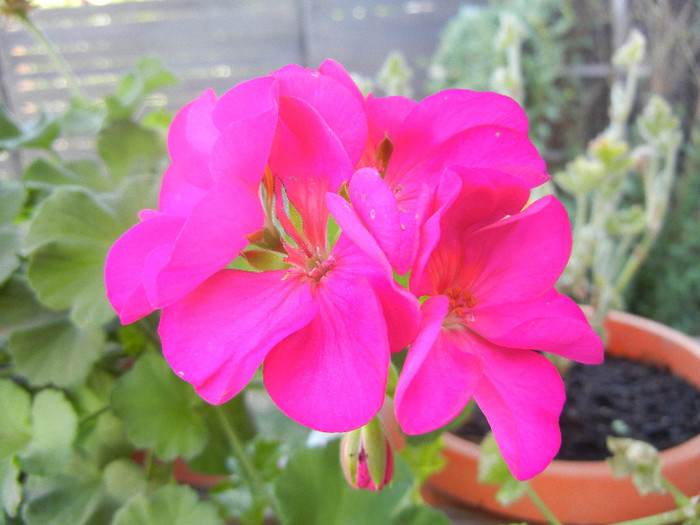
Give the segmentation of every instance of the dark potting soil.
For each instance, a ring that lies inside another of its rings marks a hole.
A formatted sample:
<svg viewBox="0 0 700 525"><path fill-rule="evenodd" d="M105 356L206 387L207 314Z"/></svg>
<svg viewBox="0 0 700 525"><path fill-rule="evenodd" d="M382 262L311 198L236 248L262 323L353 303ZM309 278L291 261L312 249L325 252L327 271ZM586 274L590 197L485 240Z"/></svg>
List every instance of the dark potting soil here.
<svg viewBox="0 0 700 525"><path fill-rule="evenodd" d="M578 460L600 460L610 456L606 444L606 438L610 435L629 437L649 442L660 450L672 447L700 434L700 391L684 379L652 365L617 357L606 357L603 364L592 366L575 363L564 376L567 399L560 420L562 443L557 459ZM455 432L478 443L489 428L484 416L475 405L469 420Z"/></svg>

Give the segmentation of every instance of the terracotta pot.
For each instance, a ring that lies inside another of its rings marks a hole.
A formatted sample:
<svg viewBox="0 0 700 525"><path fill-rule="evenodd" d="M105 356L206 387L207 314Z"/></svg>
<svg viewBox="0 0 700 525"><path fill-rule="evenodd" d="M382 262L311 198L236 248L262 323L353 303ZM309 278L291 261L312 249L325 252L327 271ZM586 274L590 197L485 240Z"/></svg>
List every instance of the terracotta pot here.
<svg viewBox="0 0 700 525"><path fill-rule="evenodd" d="M674 509L675 505L672 496L654 494L640 496L629 478L615 479L605 461L571 461L555 460L539 475L529 482L558 519L567 524L600 524L633 519ZM700 389L700 344L681 333L661 324L628 313L612 312L605 321L609 339L607 346L608 354L628 357L666 366L675 373L683 377ZM542 516L528 498L524 497L510 506L502 506L494 499L498 486L481 484L477 480L478 445L451 434L445 434L447 467L429 480L426 489L433 499L444 497L515 519L544 523ZM663 474L684 493L691 496L700 493L700 436L661 452Z"/></svg>

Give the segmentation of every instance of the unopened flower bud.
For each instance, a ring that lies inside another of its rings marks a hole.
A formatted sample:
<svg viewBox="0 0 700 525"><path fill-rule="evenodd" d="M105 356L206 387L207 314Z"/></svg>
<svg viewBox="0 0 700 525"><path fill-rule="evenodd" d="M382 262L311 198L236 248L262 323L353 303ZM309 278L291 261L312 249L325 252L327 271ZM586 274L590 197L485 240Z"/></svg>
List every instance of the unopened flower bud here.
<svg viewBox="0 0 700 525"><path fill-rule="evenodd" d="M343 439L341 446L341 461L345 476L350 486L357 489L380 490L391 480L393 473L393 451L389 440L385 433L379 420L375 417L364 427L348 432Z"/></svg>

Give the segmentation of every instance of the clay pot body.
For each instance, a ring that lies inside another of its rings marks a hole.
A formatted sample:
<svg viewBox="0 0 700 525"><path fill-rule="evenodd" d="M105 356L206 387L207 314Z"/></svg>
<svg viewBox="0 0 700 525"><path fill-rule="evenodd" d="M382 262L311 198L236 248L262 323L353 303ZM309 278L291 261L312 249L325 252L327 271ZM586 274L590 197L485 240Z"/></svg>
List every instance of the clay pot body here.
<svg viewBox="0 0 700 525"><path fill-rule="evenodd" d="M558 519L567 524L600 524L633 519L676 508L670 494L640 496L630 478L615 479L605 461L567 461L555 460L539 475L529 482ZM700 344L676 330L644 318L626 313L612 312L605 321L608 333L607 354L627 357L665 366L700 389ZM502 506L495 499L497 486L480 484L477 480L478 445L451 434L445 434L447 467L429 480L427 489L438 497L443 496L511 518L533 522L544 522L542 516L528 498L524 497L510 506ZM661 452L663 474L682 491L691 496L700 493L700 435L690 440Z"/></svg>

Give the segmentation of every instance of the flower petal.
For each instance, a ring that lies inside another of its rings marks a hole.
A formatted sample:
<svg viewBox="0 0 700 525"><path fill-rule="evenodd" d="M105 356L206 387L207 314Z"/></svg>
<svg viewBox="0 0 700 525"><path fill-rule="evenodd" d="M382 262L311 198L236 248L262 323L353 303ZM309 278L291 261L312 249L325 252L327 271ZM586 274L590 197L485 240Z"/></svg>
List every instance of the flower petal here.
<svg viewBox="0 0 700 525"><path fill-rule="evenodd" d="M396 196L374 168L362 168L353 174L349 187L349 194L354 209L362 221L375 238L398 274L405 274L410 268L414 261L418 251L420 227L423 213L418 210L400 211ZM427 187L423 191L426 193L420 201L427 201Z"/></svg>
<svg viewBox="0 0 700 525"><path fill-rule="evenodd" d="M563 382L555 367L544 357L534 352L515 351L494 346L485 341L474 338L484 365L484 374L474 394L474 398L488 420L505 461L514 476L519 480L529 479L543 470L551 461L559 450L561 439L559 427L559 418L565 399Z"/></svg>
<svg viewBox="0 0 700 525"><path fill-rule="evenodd" d="M266 388L278 407L291 418L312 429L327 432L341 432L358 428L366 424L379 410L383 404L389 365L389 348L385 324L380 305L370 285L365 281L332 268L315 287L314 298L318 305L318 314L310 324L283 340L270 352L265 360L263 372Z"/></svg>
<svg viewBox="0 0 700 525"><path fill-rule="evenodd" d="M488 305L523 302L540 296L552 287L567 263L571 248L571 233L567 212L558 200L550 195L537 201L518 214L495 223L463 238L461 242L462 254L451 254L448 264L459 269L460 283L454 283L471 292L478 302L475 311Z"/></svg>
<svg viewBox="0 0 700 525"><path fill-rule="evenodd" d="M316 110L341 142L353 166L357 163L364 150L367 137L367 123L361 102L356 96L356 92L345 85L345 81L341 82L334 78L337 70L330 76L295 65L289 65L271 74L280 84L280 97L292 97L302 99Z"/></svg>
<svg viewBox="0 0 700 525"><path fill-rule="evenodd" d="M229 264L248 243L246 236L257 231L264 225L264 215L256 189L236 177L230 177L216 182L215 186L201 198L192 210L177 238L167 261L160 267L153 268L154 273L144 277L146 292L152 304L157 308L170 304L192 290L209 277Z"/></svg>
<svg viewBox="0 0 700 525"><path fill-rule="evenodd" d="M108 299L124 324L133 322L152 312L155 308L148 299L144 287L144 269L152 251L164 247L168 252L183 224L182 218L165 215L153 215L148 219L135 225L119 238L111 248L107 256L105 266L105 281Z"/></svg>
<svg viewBox="0 0 700 525"><path fill-rule="evenodd" d="M481 377L482 363L479 357L469 352L469 343L463 334L456 330L443 329L443 323L449 304L444 296L429 298L422 306L423 319L419 335L410 347L400 376L395 395L395 407L397 419L403 431L409 434L419 434L428 432L446 425L462 411L469 401Z"/></svg>
<svg viewBox="0 0 700 525"><path fill-rule="evenodd" d="M279 341L307 325L316 315L317 307L311 296L310 287L299 278L280 271L257 273L223 269L177 303L163 309L159 330L166 359L177 375L192 384L199 395L209 403L220 404L237 394L250 380L271 348Z"/></svg>
<svg viewBox="0 0 700 525"><path fill-rule="evenodd" d="M522 303L501 304L479 309L478 314L469 326L494 344L511 348L532 349L549 352L587 364L597 364L602 362L604 350L602 340L592 329L578 306L568 297L553 290L535 300Z"/></svg>
<svg viewBox="0 0 700 525"><path fill-rule="evenodd" d="M416 335L420 324L420 308L417 298L396 282L391 268L385 259L374 259L365 252L346 235L341 235L333 249L332 254L336 259L335 267L349 276L353 276L357 279L364 279L368 281L381 304L383 316L385 320L389 342L391 352L397 352L403 349L412 342Z"/></svg>
<svg viewBox="0 0 700 525"><path fill-rule="evenodd" d="M410 169L415 163L456 135L472 128L489 125L509 128L520 134L526 134L528 129L527 117L521 107L510 98L492 92L479 92L457 89L441 91L424 99L408 114L403 122L403 133L393 138L396 150L393 156L390 171L393 178L393 173Z"/></svg>

